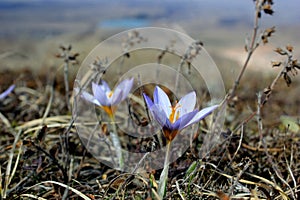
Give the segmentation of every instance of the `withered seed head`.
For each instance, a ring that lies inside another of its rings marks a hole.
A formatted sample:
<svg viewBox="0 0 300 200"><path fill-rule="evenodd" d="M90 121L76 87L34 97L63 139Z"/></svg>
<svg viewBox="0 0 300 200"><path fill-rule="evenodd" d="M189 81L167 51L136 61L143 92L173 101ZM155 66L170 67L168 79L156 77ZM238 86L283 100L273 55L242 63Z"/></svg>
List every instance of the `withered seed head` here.
<svg viewBox="0 0 300 200"><path fill-rule="evenodd" d="M271 61L272 67L279 67L282 63L283 62L277 61Z"/></svg>
<svg viewBox="0 0 300 200"><path fill-rule="evenodd" d="M263 6L263 9L266 14L272 15L274 12L271 7L271 4L267 4Z"/></svg>
<svg viewBox="0 0 300 200"><path fill-rule="evenodd" d="M286 73L284 73L284 78L287 85L289 87L292 82L290 76Z"/></svg>
<svg viewBox="0 0 300 200"><path fill-rule="evenodd" d="M280 54L281 55L286 55L287 53L287 52L279 47L274 50L274 51Z"/></svg>
<svg viewBox="0 0 300 200"><path fill-rule="evenodd" d="M286 48L289 52L292 52L293 50L293 46L289 45L287 45Z"/></svg>
<svg viewBox="0 0 300 200"><path fill-rule="evenodd" d="M265 31L265 32L268 37L269 37L273 34L271 33L275 33L275 26L274 26L270 28L267 28Z"/></svg>
<svg viewBox="0 0 300 200"><path fill-rule="evenodd" d="M262 35L261 38L264 44L268 43L268 38L264 35Z"/></svg>
<svg viewBox="0 0 300 200"><path fill-rule="evenodd" d="M268 95L271 91L270 86L269 86L263 90L264 94Z"/></svg>

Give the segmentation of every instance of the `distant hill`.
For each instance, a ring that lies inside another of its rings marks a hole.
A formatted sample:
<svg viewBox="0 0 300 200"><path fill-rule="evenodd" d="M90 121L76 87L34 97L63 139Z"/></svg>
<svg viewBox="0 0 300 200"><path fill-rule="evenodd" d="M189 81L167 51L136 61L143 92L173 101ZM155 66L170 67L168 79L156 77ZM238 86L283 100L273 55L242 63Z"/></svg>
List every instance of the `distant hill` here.
<svg viewBox="0 0 300 200"><path fill-rule="evenodd" d="M175 23L185 25L191 22L198 22L199 25L207 27L212 26L218 27L218 26L231 28L237 25L241 25L248 26L252 24L253 0L232 0L228 1L212 0L208 1L204 0L191 1L175 0L125 0L115 0L111 1L103 0L28 0L0 0L0 22L1 26L0 33L0 37L27 35L41 37L44 35L57 35L70 32L82 32L82 29L89 29L93 26L96 27L101 20L114 19L133 17L145 18L164 23ZM264 23L272 25L275 21L277 25L297 25L300 20L300 14L297 0L287 0L283 1L275 1L274 8L275 12L273 17L264 16Z"/></svg>

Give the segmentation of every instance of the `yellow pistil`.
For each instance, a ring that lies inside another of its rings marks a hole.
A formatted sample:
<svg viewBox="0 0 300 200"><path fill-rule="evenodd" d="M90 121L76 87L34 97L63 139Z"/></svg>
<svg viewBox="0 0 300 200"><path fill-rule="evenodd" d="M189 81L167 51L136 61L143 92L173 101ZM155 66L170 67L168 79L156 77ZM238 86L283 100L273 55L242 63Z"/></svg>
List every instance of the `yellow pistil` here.
<svg viewBox="0 0 300 200"><path fill-rule="evenodd" d="M176 110L180 107L182 106L180 105L178 105L176 101L176 103L175 106L171 106L171 113L169 117L170 122L173 123L177 120L178 120L179 116L179 111ZM175 119L175 115L176 113L176 117Z"/></svg>

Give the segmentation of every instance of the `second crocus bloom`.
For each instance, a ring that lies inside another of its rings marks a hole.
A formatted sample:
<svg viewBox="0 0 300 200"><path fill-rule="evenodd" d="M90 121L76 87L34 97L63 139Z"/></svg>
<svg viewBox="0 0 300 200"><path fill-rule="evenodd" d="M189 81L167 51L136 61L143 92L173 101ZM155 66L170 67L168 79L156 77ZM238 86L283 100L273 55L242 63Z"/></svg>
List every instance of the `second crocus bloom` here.
<svg viewBox="0 0 300 200"><path fill-rule="evenodd" d="M103 80L102 79L101 84L92 83L92 89L93 95L86 92L82 92L82 97L86 100L95 104L99 106L111 117L112 117L115 111L117 106L121 101L125 100L133 86L134 80L133 78L129 79L126 79L116 86L114 90L111 90L107 83Z"/></svg>
<svg viewBox="0 0 300 200"><path fill-rule="evenodd" d="M153 101L145 94L143 94L147 105L153 117L159 124L162 128L164 135L168 142L172 141L175 137L180 131L188 126L200 121L215 110L219 106L216 105L205 108L200 111L197 109L195 109L196 101L196 94L194 91L189 93L181 98L175 105L172 105L167 95L160 87L156 86L153 96Z"/></svg>

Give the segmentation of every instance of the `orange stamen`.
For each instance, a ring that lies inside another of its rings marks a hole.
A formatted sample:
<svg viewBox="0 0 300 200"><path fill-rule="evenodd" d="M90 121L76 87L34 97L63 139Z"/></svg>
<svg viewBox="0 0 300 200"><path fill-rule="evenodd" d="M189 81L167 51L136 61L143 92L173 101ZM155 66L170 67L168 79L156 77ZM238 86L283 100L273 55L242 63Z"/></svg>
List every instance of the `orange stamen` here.
<svg viewBox="0 0 300 200"><path fill-rule="evenodd" d="M116 109L116 107L112 106L102 106L101 108L110 116L108 117L113 117L114 113Z"/></svg>
<svg viewBox="0 0 300 200"><path fill-rule="evenodd" d="M113 91L111 91L107 94L108 98L111 98L113 94Z"/></svg>
<svg viewBox="0 0 300 200"><path fill-rule="evenodd" d="M176 103L175 106L171 106L171 113L169 117L170 122L173 123L177 120L178 120L179 116L179 111L176 110L180 107L182 106L180 105L178 105L176 101ZM175 115L176 113L176 117L175 119Z"/></svg>

